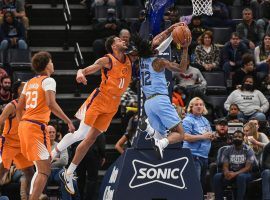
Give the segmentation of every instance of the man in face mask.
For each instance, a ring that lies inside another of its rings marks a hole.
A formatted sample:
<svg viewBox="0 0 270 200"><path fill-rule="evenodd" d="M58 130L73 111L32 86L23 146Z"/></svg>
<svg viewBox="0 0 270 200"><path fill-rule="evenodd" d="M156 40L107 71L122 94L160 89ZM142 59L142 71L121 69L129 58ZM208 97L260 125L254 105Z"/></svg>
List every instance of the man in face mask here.
<svg viewBox="0 0 270 200"><path fill-rule="evenodd" d="M244 135L243 131L238 130L233 133L233 144L227 147L222 153L221 157L221 161L223 164L223 170L221 173L217 173L214 177L214 182L213 180L215 196L217 200L222 200L224 195L224 190L225 186L236 182L237 194L236 200L243 200L246 192L246 187L248 183L252 180L251 170L253 165L257 163L253 150L249 147L243 143Z"/></svg>

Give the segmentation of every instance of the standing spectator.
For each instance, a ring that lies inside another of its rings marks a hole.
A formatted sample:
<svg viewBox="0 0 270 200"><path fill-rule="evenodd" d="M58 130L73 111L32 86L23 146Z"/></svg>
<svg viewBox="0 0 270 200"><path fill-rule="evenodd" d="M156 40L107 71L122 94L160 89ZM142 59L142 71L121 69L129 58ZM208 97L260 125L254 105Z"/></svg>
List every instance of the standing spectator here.
<svg viewBox="0 0 270 200"><path fill-rule="evenodd" d="M217 162L216 162L218 151L221 147L229 145L231 141L230 142L230 138L228 134L228 121L224 118L222 118L215 121L215 129L214 138L211 143L211 146L210 151L208 156L209 162L208 160L209 166L209 177L210 181L209 181L211 188L211 193L213 190L213 178L217 171Z"/></svg>
<svg viewBox="0 0 270 200"><path fill-rule="evenodd" d="M252 76L255 81L256 79L256 74L254 64L254 58L252 54L244 54L242 58L242 67L240 69L236 70L232 77L232 87L233 89L240 88L243 81L244 77L248 75Z"/></svg>
<svg viewBox="0 0 270 200"><path fill-rule="evenodd" d="M11 101L12 100L11 87L11 79L10 77L6 75L1 78L0 93L0 101L1 111L5 106L5 105Z"/></svg>
<svg viewBox="0 0 270 200"><path fill-rule="evenodd" d="M78 166L77 170L76 170L78 177L77 183L78 181L79 192L82 200L95 200L96 198L95 193L96 195L98 180L98 170L104 165L105 161L105 136L106 135L102 134L97 137L97 139L95 142L88 151L82 161ZM86 194L84 194L85 188L86 185L87 191L86 189Z"/></svg>
<svg viewBox="0 0 270 200"><path fill-rule="evenodd" d="M27 49L28 47L25 41L25 29L22 23L16 20L14 17L13 13L9 12L6 12L4 15L4 21L2 25L1 24L0 34L2 38L1 44L0 47L1 50L6 49L9 47L23 49Z"/></svg>
<svg viewBox="0 0 270 200"><path fill-rule="evenodd" d="M78 187L77 186L76 181L74 181L74 185L76 192L74 196L70 195L66 190L64 185L60 179L59 176L60 173L63 172L63 168L68 164L68 159L69 159L67 150L63 150L62 152L51 161L51 173L48 179L48 183L52 183L55 182L59 184L60 186L61 195L61 199L66 200L79 200L80 198L78 191ZM56 130L53 126L49 125L48 128L48 130L50 138L51 148L54 149L58 143L55 141L56 137Z"/></svg>
<svg viewBox="0 0 270 200"><path fill-rule="evenodd" d="M4 0L0 1L0 24L4 23L3 22L3 18L6 12L12 12L13 14L16 18L17 19L23 23L25 29L28 29L29 27L29 20L27 16L26 15L24 7L25 5L25 1L23 0Z"/></svg>
<svg viewBox="0 0 270 200"><path fill-rule="evenodd" d="M222 50L220 55L221 59L221 63L222 67L225 72L226 79L231 78L231 76L230 76L232 71L235 71L241 67L242 61L242 56L249 51L248 50L247 46L244 43L240 41L240 37L238 33L236 32L234 32L231 34L230 41L225 44Z"/></svg>
<svg viewBox="0 0 270 200"><path fill-rule="evenodd" d="M269 107L269 103L265 96L258 90L254 89L254 80L252 76L246 76L243 81L243 83L240 89L237 89L232 92L228 97L225 103L224 104L225 109L228 111L231 104L237 104L241 110L242 114L241 118L243 118L247 120L251 118L255 118L259 120L260 121L266 120L266 117L264 113L268 112Z"/></svg>
<svg viewBox="0 0 270 200"><path fill-rule="evenodd" d="M257 71L262 71L266 74L268 74L270 66L270 32L264 35L262 42L263 43L256 47L254 52L255 60Z"/></svg>
<svg viewBox="0 0 270 200"><path fill-rule="evenodd" d="M236 181L237 193L236 200L243 200L246 192L246 187L248 182L252 181L252 176L251 172L253 164L256 160L253 150L249 147L243 144L244 137L244 133L238 130L234 132L233 139L233 145L230 146L222 152L221 158L223 165L223 171L218 173L214 177L214 182L213 182L215 194L215 200L223 200L224 186Z"/></svg>
<svg viewBox="0 0 270 200"><path fill-rule="evenodd" d="M201 71L211 71L216 69L219 68L219 49L213 42L213 33L210 31L205 31L201 36L200 40L200 44L196 47L195 52L195 61L194 66L200 70Z"/></svg>
<svg viewBox="0 0 270 200"><path fill-rule="evenodd" d="M211 128L209 121L202 115L207 115L207 110L204 103L202 99L196 97L191 100L187 109L188 114L186 116L183 120L183 126L185 134L183 145L184 148L190 148L193 158L197 175L203 186L204 186L204 181L206 173L208 166L208 155L211 145L211 140L213 139L214 135Z"/></svg>
<svg viewBox="0 0 270 200"><path fill-rule="evenodd" d="M257 25L255 20L253 18L253 14L251 9L249 8L245 8L242 12L243 18L243 22L239 23L236 28L236 30L238 33L240 37L247 45L250 49L254 50L256 45L258 45L262 40L264 34L264 30L259 26Z"/></svg>

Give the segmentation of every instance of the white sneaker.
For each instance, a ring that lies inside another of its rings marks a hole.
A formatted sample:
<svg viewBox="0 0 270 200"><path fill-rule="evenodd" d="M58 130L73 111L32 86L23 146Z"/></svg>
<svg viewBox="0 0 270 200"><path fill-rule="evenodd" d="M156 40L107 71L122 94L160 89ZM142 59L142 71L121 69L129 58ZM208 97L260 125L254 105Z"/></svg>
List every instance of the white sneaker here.
<svg viewBox="0 0 270 200"><path fill-rule="evenodd" d="M154 149L158 157L158 159L161 159L159 160L163 159L163 149L160 143L160 140L154 138Z"/></svg>
<svg viewBox="0 0 270 200"><path fill-rule="evenodd" d="M63 172L59 174L59 176L61 180L65 186L66 190L71 194L73 194L71 195L75 194L74 186L73 185L73 181L75 178L73 173L71 174L67 174L67 170L63 171Z"/></svg>

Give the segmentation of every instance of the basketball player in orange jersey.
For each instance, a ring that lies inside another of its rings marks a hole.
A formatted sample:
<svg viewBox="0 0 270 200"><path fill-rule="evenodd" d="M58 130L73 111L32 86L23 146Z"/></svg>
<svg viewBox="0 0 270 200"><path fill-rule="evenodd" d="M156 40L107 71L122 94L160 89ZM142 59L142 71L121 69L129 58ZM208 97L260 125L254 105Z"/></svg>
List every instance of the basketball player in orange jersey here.
<svg viewBox="0 0 270 200"><path fill-rule="evenodd" d="M1 150L2 162L0 165L0 180L5 172L9 170L13 161L16 166L16 168L22 170L25 176L27 182L27 186L26 191L28 195L29 191L29 188L32 176L33 176L34 172L33 166L33 162L29 161L22 155L20 147L20 142L18 134L18 127L19 123L16 117L16 108L18 103L18 99L17 99L20 95L24 86L25 82L18 81L13 84L13 90L14 96L12 101L6 105L0 117L0 126L4 125L4 128L1 140Z"/></svg>
<svg viewBox="0 0 270 200"><path fill-rule="evenodd" d="M47 125L50 119L50 114L51 112L68 124L69 131L74 132L75 129L71 121L64 113L55 100L56 83L54 79L50 77L54 71L54 67L51 59L51 55L47 52L39 52L34 55L32 59L32 68L37 74L37 76L29 80L25 85L21 94L17 108L17 116L20 121L18 130L19 134L22 154L30 161L34 162L36 169L36 171L31 181L30 194L30 200L37 200L44 189L47 179L50 174L50 152L51 150L49 134L47 130ZM22 113L25 108L23 116Z"/></svg>
<svg viewBox="0 0 270 200"><path fill-rule="evenodd" d="M97 136L106 131L109 126L112 119L118 109L120 102L121 95L125 92L131 80L132 68L132 63L138 56L129 56L125 54L127 47L124 41L115 36L111 36L106 41L105 46L108 54L98 60L92 65L78 71L76 79L78 83L87 84L87 80L84 76L92 74L99 70L102 72L102 81L99 88L95 89L85 102L75 116L81 120L80 128L73 134L69 133L63 138L52 153L52 158L54 158L58 151L62 151L72 144L77 141L83 140L78 146L74 158L68 168L60 177L69 193L74 194L73 181L73 173L85 155L88 150L96 140ZM168 37L173 29L181 23L178 23L173 25L154 38L152 44L153 48L157 47L162 42Z"/></svg>

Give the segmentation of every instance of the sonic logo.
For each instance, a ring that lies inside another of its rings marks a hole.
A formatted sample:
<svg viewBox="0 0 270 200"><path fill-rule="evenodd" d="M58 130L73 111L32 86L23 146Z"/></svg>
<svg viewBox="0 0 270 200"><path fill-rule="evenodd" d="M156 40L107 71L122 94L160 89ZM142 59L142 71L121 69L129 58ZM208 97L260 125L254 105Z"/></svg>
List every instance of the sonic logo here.
<svg viewBox="0 0 270 200"><path fill-rule="evenodd" d="M185 188L185 182L182 175L188 163L189 159L186 157L181 157L181 158L173 160L156 165L155 165L138 160L133 160L132 164L133 166L134 172L135 172L130 182L129 183L129 187L131 188L135 188L155 183L165 184L165 185L181 189Z"/></svg>

